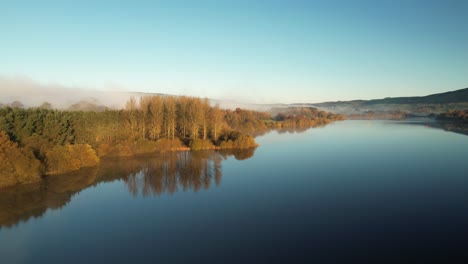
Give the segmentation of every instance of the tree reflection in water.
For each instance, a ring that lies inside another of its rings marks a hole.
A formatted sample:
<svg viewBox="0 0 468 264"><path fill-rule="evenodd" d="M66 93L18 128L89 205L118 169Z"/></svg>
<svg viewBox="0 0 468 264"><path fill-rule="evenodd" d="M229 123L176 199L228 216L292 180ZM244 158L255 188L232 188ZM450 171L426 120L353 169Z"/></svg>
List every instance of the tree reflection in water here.
<svg viewBox="0 0 468 264"><path fill-rule="evenodd" d="M247 149L243 150L202 151L182 152L172 152L134 157L104 159L98 167L84 169L74 173L47 177L41 183L11 187L0 190L0 228L13 226L21 221L26 221L33 217L42 217L48 209L60 209L68 203L74 195L87 188L103 182L109 182L117 180L123 180L131 193L136 197L140 192L143 197L165 194L172 194L178 191L197 191L210 188L213 183L217 186L221 183L222 173L222 161L231 156L239 160L247 159L253 156L255 149Z"/></svg>
<svg viewBox="0 0 468 264"><path fill-rule="evenodd" d="M221 181L222 174L221 167L221 161L226 158L218 152L206 151L197 151L193 152L187 152L169 153L153 158L147 160L145 165L141 166L141 170L128 176L124 180L127 185L130 192L136 196L139 192L144 196L154 195L158 196L164 193L172 194L180 190L186 191L191 190L196 192L202 189L208 189L213 181L218 185Z"/></svg>

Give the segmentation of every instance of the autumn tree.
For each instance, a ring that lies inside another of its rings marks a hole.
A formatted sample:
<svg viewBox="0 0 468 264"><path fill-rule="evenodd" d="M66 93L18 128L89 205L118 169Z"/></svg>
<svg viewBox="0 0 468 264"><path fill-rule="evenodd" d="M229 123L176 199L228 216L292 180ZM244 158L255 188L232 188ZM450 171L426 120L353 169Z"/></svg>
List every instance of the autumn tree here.
<svg viewBox="0 0 468 264"><path fill-rule="evenodd" d="M209 113L209 117L211 130L213 140L216 141L218 140L218 135L222 128L222 126L224 115L222 111L220 109L218 104L211 108L211 109Z"/></svg>
<svg viewBox="0 0 468 264"><path fill-rule="evenodd" d="M189 124L189 103L191 99L191 98L183 96L178 99L177 111L177 115L179 128L179 132L182 139L185 139L187 136L187 131Z"/></svg>
<svg viewBox="0 0 468 264"><path fill-rule="evenodd" d="M99 160L95 152L90 145L86 144L77 144L75 145L57 146L50 150L46 154L46 166L48 174L59 174L66 173L72 171L78 170L84 167L90 167L94 166L98 164Z"/></svg>
<svg viewBox="0 0 468 264"><path fill-rule="evenodd" d="M6 133L0 130L0 187L3 187L20 183L29 183L39 181L42 169L40 162L35 158L32 152L19 148L17 143L11 141Z"/></svg>
<svg viewBox="0 0 468 264"><path fill-rule="evenodd" d="M194 139L198 138L199 134L200 125L202 117L201 118L202 109L202 105L199 99L194 98L189 102L188 109L189 121L190 125L189 128L190 132L190 136L193 140Z"/></svg>
<svg viewBox="0 0 468 264"><path fill-rule="evenodd" d="M170 139L174 139L175 137L176 124L177 112L176 105L176 101L174 97L166 97L164 101L164 119L166 138Z"/></svg>
<svg viewBox="0 0 468 264"><path fill-rule="evenodd" d="M135 133L137 126L138 117L136 116L138 115L137 110L137 103L136 99L133 96L126 102L124 114L125 112L125 119L126 123L130 128L132 134Z"/></svg>
<svg viewBox="0 0 468 264"><path fill-rule="evenodd" d="M163 118L164 110L164 106L162 98L158 96L152 96L150 102L149 110L150 118L149 126L150 132L150 138L154 140L160 138L164 116Z"/></svg>
<svg viewBox="0 0 468 264"><path fill-rule="evenodd" d="M202 102L200 115L202 130L203 141L207 139L208 131L209 116L210 108L209 100L206 97Z"/></svg>

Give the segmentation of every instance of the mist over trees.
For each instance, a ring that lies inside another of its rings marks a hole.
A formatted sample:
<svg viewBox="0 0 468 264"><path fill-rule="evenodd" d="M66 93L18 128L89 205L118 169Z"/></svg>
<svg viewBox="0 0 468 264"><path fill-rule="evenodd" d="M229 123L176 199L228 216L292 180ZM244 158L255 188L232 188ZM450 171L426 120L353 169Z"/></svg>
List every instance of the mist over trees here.
<svg viewBox="0 0 468 264"><path fill-rule="evenodd" d="M86 111L64 111L51 109L51 104L46 102L36 108L26 108L8 106L0 108L0 187L21 183L37 181L44 175L61 174L97 165L103 156L128 156L145 153L180 150L219 149L243 149L257 147L256 142L251 134L256 131L277 128L311 127L342 119L340 115L334 115L312 108L290 108L274 117L269 113L238 109L234 111L221 109L217 106L211 106L208 99L168 96L143 96L138 99L131 97L127 102L124 109L118 110Z"/></svg>

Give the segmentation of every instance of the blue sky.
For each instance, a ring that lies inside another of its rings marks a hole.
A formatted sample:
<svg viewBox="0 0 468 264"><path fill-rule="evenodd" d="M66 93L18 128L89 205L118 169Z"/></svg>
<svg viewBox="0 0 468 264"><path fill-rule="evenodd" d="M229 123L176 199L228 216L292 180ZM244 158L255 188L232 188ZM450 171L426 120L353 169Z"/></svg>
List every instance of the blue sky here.
<svg viewBox="0 0 468 264"><path fill-rule="evenodd" d="M44 84L50 83L104 90L111 89L178 94L262 103L283 102L315 102L333 100L366 99L394 96L423 95L468 87L468 0L420 1L408 0L396 1L252 1L201 1L4 1L0 1L0 77L26 77Z"/></svg>

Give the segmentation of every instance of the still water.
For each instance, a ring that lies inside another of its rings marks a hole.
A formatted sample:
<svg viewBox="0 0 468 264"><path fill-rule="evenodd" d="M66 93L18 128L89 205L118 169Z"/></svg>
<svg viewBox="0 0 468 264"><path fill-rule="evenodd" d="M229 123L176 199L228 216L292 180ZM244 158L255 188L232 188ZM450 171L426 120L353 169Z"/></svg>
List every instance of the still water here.
<svg viewBox="0 0 468 264"><path fill-rule="evenodd" d="M310 262L314 260L325 262L358 260L389 261L421 261L464 257L468 240L468 136L429 127L422 122L373 121L343 121L301 132L272 132L257 138L260 147L254 150L227 152L187 152L104 160L99 167L64 176L49 178L40 184L0 190L0 263L213 263Z"/></svg>

